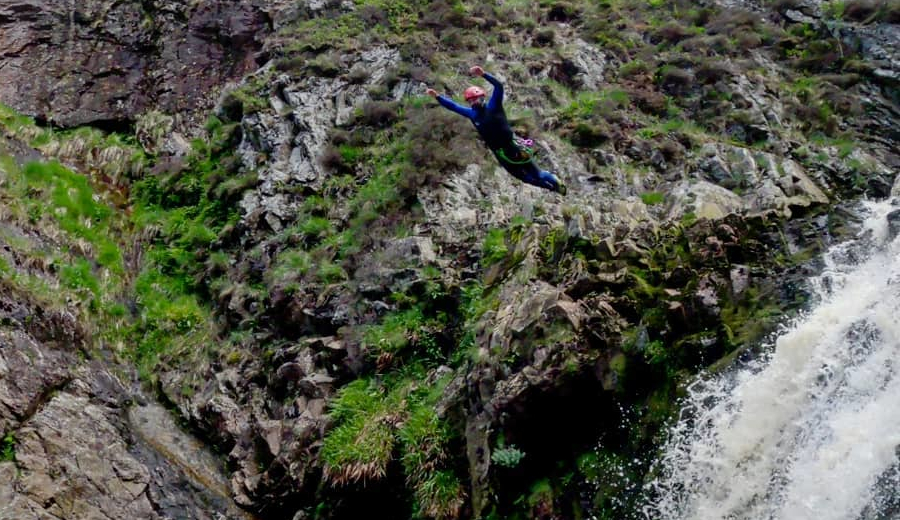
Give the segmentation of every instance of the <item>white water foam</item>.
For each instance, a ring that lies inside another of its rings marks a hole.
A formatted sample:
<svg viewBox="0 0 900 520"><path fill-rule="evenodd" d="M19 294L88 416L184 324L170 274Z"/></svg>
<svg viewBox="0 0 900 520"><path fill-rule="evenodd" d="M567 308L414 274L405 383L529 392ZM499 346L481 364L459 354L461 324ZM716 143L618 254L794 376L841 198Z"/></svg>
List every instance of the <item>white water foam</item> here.
<svg viewBox="0 0 900 520"><path fill-rule="evenodd" d="M897 207L885 202L864 204L867 219L857 240L835 247L826 256L824 274L809 281L818 302L780 334L766 355L728 374L698 379L691 387L679 421L672 428L661 458L653 465L658 477L644 486L647 495L652 497L642 512L645 519L682 520L843 520L900 518L895 499L900 493L898 448L900 439L900 236L889 242L886 214Z"/></svg>

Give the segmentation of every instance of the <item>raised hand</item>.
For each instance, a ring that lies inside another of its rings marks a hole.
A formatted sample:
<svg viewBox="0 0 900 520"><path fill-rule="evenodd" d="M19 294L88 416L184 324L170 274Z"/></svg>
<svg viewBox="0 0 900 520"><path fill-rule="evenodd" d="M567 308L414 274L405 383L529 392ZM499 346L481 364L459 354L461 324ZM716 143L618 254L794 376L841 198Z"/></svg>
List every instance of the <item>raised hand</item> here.
<svg viewBox="0 0 900 520"><path fill-rule="evenodd" d="M473 76L483 76L485 72L481 66L475 65L470 68L469 71Z"/></svg>
<svg viewBox="0 0 900 520"><path fill-rule="evenodd" d="M429 88L426 89L426 94L434 98L438 97L439 94L438 93L435 89Z"/></svg>

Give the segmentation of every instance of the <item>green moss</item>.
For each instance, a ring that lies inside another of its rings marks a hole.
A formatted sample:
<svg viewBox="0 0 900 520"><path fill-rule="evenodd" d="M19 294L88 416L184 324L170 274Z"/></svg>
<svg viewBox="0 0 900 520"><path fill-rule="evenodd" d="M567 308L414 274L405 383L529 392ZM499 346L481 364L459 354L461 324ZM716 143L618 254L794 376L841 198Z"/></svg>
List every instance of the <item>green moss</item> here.
<svg viewBox="0 0 900 520"><path fill-rule="evenodd" d="M631 267L628 271L629 278L633 283L632 288L628 290L628 294L638 300L654 300L662 295L662 288L657 285L656 272L645 269Z"/></svg>
<svg viewBox="0 0 900 520"><path fill-rule="evenodd" d="M136 302L140 311L136 322L129 328L129 340L133 346L126 353L138 364L140 376L148 380L154 379L157 365L160 361L172 359L187 363L203 353L202 346L211 342L212 333L209 327L212 322L209 310L200 304L196 297L190 294L189 284L177 277L168 276L151 260L135 281L135 292Z"/></svg>
<svg viewBox="0 0 900 520"><path fill-rule="evenodd" d="M326 261L321 261L316 266L316 275L319 280L324 283L337 283L347 280L348 276L346 272L342 266L338 264Z"/></svg>
<svg viewBox="0 0 900 520"><path fill-rule="evenodd" d="M9 432L4 435L0 441L0 462L15 462L15 449L17 441L13 433Z"/></svg>
<svg viewBox="0 0 900 520"><path fill-rule="evenodd" d="M50 218L74 239L84 240L92 245L96 253L96 261L116 274L121 274L123 270L121 254L117 245L110 237L113 232L112 208L101 202L86 177L70 170L55 162L45 163L33 162L27 164L21 172L25 182L12 191L27 190L29 194L24 201L29 213L36 219Z"/></svg>
<svg viewBox="0 0 900 520"><path fill-rule="evenodd" d="M755 287L750 287L740 301L730 302L723 307L721 314L722 325L727 340L733 347L737 347L749 344L759 339L766 333L772 330L779 321L783 319L783 312L773 299L771 295L763 294Z"/></svg>
<svg viewBox="0 0 900 520"><path fill-rule="evenodd" d="M0 103L0 123L6 130L15 135L23 128L28 127L34 127L35 123L33 118L21 115L10 107Z"/></svg>
<svg viewBox="0 0 900 520"><path fill-rule="evenodd" d="M286 280L289 280L304 276L313 267L313 262L310 253L302 249L292 249L280 252L277 256L273 267L266 275L272 285L276 285Z"/></svg>
<svg viewBox="0 0 900 520"><path fill-rule="evenodd" d="M614 450L600 446L594 450L583 454L576 460L576 468L580 476L593 487L594 491L592 514L599 520L618 520L628 515L623 514L630 506L634 496L630 496L625 492L635 483L640 481L640 477L637 473L635 467L626 456Z"/></svg>
<svg viewBox="0 0 900 520"><path fill-rule="evenodd" d="M315 239L321 239L331 235L334 231L331 221L329 219L321 217L310 217L303 221L299 226L299 231L308 238Z"/></svg>
<svg viewBox="0 0 900 520"><path fill-rule="evenodd" d="M610 369L621 379L625 377L626 372L627 368L627 358L625 354L620 352L615 355L610 359L609 364Z"/></svg>
<svg viewBox="0 0 900 520"><path fill-rule="evenodd" d="M836 20L840 20L844 17L844 13L846 9L846 3L842 0L836 0L828 2L823 2L821 7L824 15L829 18Z"/></svg>
<svg viewBox="0 0 900 520"><path fill-rule="evenodd" d="M250 77L245 80L243 84L227 93L229 97L238 102L244 115L251 114L265 110L270 107L269 98L269 86L276 72L274 68L270 68L261 73ZM213 130L207 124L207 131Z"/></svg>
<svg viewBox="0 0 900 520"><path fill-rule="evenodd" d="M375 354L398 354L410 346L416 347L416 357L427 359L438 359L442 357L434 338L435 331L442 328L442 324L434 318L427 317L424 311L424 304L419 304L407 310L390 314L383 319L380 324L369 326L364 333L363 344Z"/></svg>
<svg viewBox="0 0 900 520"><path fill-rule="evenodd" d="M658 205L663 203L665 199L664 193L659 192L648 192L641 194L641 200L647 205Z"/></svg>
<svg viewBox="0 0 900 520"><path fill-rule="evenodd" d="M500 262L506 258L508 251L508 247L506 241L506 232L502 229L491 229L486 235L482 247L482 263L486 266Z"/></svg>
<svg viewBox="0 0 900 520"><path fill-rule="evenodd" d="M554 490L549 479L542 479L532 484L529 495L527 499L527 504L533 509L543 504L552 505L554 501Z"/></svg>
<svg viewBox="0 0 900 520"><path fill-rule="evenodd" d="M98 297L100 292L100 285L95 276L93 275L90 263L86 259L80 258L72 265L63 266L60 272L60 279L65 287L78 291L87 291L89 296Z"/></svg>
<svg viewBox="0 0 900 520"><path fill-rule="evenodd" d="M546 233L540 242L540 248L541 256L547 264L555 266L558 262L568 239L567 230L563 227L552 229Z"/></svg>

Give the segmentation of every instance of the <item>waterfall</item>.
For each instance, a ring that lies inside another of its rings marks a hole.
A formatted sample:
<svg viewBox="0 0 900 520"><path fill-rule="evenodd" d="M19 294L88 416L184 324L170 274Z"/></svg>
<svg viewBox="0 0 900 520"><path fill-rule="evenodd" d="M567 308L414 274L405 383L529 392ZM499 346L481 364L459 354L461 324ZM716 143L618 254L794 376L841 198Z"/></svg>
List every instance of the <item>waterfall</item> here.
<svg viewBox="0 0 900 520"><path fill-rule="evenodd" d="M810 282L815 301L806 312L785 326L760 357L725 374L701 376L690 387L678 421L672 427L659 459L653 464L654 479L645 483L645 495L650 497L641 512L645 519L724 520L875 520L900 519L900 291L900 237L890 238L885 215L894 208L889 202L862 203L865 220L857 238L833 248L824 256L825 270Z"/></svg>

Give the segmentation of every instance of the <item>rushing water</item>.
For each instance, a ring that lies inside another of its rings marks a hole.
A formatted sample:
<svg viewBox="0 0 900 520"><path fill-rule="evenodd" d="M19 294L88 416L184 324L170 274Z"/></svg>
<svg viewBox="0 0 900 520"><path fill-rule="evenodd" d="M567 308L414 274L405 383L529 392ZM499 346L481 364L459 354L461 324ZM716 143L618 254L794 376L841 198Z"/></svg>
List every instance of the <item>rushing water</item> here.
<svg viewBox="0 0 900 520"><path fill-rule="evenodd" d="M765 355L727 374L699 379L690 389L680 419L672 428L662 456L654 465L657 476L645 489L652 502L643 508L644 518L656 520L876 520L900 519L900 293L900 236L890 241L885 215L897 207L887 202L864 204L865 220L859 238L828 251L822 275L809 281L816 298L811 308L780 333Z"/></svg>

